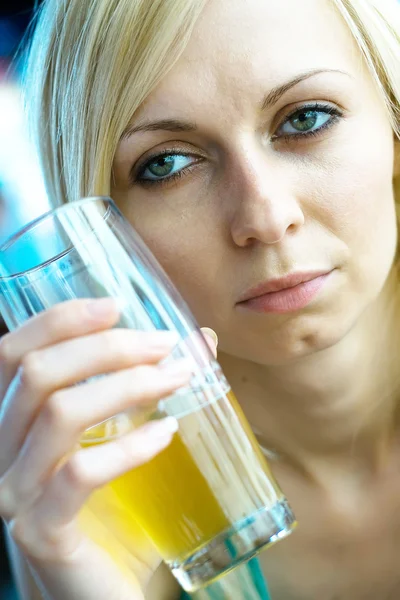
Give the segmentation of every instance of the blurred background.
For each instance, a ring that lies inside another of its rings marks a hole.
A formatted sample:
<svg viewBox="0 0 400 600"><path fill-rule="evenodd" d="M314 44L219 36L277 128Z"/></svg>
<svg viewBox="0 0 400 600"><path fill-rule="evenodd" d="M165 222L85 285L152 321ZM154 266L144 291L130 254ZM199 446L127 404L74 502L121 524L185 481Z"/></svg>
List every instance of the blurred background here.
<svg viewBox="0 0 400 600"><path fill-rule="evenodd" d="M0 244L10 235L26 223L47 210L48 204L34 150L29 142L24 121L20 92L20 77L23 66L23 59L15 62L14 57L32 18L34 8L40 3L36 0L12 0L1 3L0 10ZM1 526L0 528L0 600L18 600L12 581ZM0 335L4 333L4 326L0 319Z"/></svg>
<svg viewBox="0 0 400 600"><path fill-rule="evenodd" d="M11 2L1 3L0 14L0 243L23 223L43 212L46 204L45 195L39 172L33 151L28 142L26 130L23 121L22 108L20 97L19 77L23 66L22 59L14 65L13 59L32 16L34 0L12 0ZM4 7L5 3L12 8Z"/></svg>

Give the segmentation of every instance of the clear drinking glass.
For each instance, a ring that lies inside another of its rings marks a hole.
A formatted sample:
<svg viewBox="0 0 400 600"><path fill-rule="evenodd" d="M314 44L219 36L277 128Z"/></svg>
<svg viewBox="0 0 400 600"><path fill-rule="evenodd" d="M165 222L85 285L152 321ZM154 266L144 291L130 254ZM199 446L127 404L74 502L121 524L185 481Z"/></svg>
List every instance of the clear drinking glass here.
<svg viewBox="0 0 400 600"><path fill-rule="evenodd" d="M135 410L117 415L82 432L81 444L86 446L101 443L123 434L147 420L172 415L179 419L179 429L169 447L147 464L124 475L107 486L118 498L126 519L132 519L142 527L184 589L194 592L291 532L295 519L265 460L228 383L207 345L191 312L145 244L109 198L97 197L67 204L40 217L8 240L0 249L0 310L8 327L12 330L34 315L58 303L72 299L111 296L118 300L121 315L117 327L145 330L170 330L178 332L180 341L167 359L189 358L194 366L190 385L163 399L151 413Z"/></svg>

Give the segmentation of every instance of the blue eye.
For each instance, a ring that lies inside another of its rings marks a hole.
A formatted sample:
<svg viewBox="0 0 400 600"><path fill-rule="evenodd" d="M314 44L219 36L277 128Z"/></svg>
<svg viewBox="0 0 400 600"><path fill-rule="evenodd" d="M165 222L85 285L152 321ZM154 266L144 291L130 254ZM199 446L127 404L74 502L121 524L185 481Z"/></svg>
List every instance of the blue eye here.
<svg viewBox="0 0 400 600"><path fill-rule="evenodd" d="M325 129L334 123L342 115L337 109L331 106L314 105L313 107L304 107L298 110L287 118L284 123L280 126L274 138L285 137L297 137L311 135L315 134Z"/></svg>
<svg viewBox="0 0 400 600"><path fill-rule="evenodd" d="M156 182L172 178L180 173L184 169L190 165L195 160L194 157L177 154L163 154L155 157L146 163L139 173L137 178L141 181Z"/></svg>

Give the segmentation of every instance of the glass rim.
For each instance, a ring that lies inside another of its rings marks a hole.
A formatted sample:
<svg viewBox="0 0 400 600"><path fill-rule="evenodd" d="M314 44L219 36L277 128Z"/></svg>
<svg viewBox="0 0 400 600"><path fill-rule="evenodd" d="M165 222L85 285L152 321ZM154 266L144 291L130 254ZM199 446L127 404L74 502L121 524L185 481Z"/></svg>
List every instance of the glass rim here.
<svg viewBox="0 0 400 600"><path fill-rule="evenodd" d="M98 196L90 196L74 201L70 201L49 210L35 218L11 235L7 237L5 241L0 246L0 255L8 250L15 244L27 233L32 229L50 217L55 216L72 208L78 208L100 199L109 205L114 205L114 202L110 196ZM22 276L25 271L2 276L0 272L0 281L8 281ZM42 263L35 268L28 270L32 271L41 267L45 263ZM59 254L63 255L68 251L65 251Z"/></svg>
<svg viewBox="0 0 400 600"><path fill-rule="evenodd" d="M27 233L31 229L49 217L68 210L72 207L78 207L98 200L102 200L110 204L115 202L108 196L91 196L75 201L70 201L49 210L35 218L11 235L7 237L5 241L0 246L0 253L6 250L11 246L18 241L18 239Z"/></svg>

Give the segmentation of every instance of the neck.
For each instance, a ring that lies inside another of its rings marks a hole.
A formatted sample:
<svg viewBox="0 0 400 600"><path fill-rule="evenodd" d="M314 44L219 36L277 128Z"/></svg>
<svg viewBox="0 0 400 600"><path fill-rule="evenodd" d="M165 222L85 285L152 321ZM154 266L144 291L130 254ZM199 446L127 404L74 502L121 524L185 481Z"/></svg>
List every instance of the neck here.
<svg viewBox="0 0 400 600"><path fill-rule="evenodd" d="M367 310L348 334L332 347L308 356L286 366L268 367L223 354L219 357L223 368L262 446L277 453L298 468L311 474L317 470L320 462L326 470L326 460L344 462L354 461L368 465L369 469L379 469L387 460L397 426L397 414L398 406L395 355L397 338L394 334L398 317L398 307L387 300L394 297L392 292L393 278L390 278L382 294Z"/></svg>

